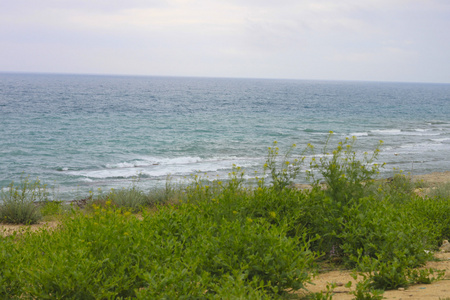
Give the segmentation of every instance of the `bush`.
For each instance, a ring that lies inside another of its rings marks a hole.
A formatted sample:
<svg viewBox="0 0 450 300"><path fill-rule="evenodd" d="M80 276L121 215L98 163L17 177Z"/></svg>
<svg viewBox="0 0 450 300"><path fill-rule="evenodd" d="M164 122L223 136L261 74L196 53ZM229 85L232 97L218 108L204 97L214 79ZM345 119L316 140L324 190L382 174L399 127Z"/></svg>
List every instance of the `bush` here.
<svg viewBox="0 0 450 300"><path fill-rule="evenodd" d="M41 218L41 217L38 207L38 203L48 201L48 193L46 189L46 185L42 185L38 179L31 181L27 178L23 178L17 185L13 182L7 187L6 191L3 189L0 194L0 221L7 223L20 224L33 224L38 222Z"/></svg>
<svg viewBox="0 0 450 300"><path fill-rule="evenodd" d="M350 199L358 199L368 195L367 192L371 190L370 188L375 182L375 178L379 173L380 165L374 163L380 151L380 147L383 143L381 140L379 145L370 156L367 152L363 154L362 158L358 157L354 147L356 140L356 136L351 139L347 138L343 141L339 142L337 147L330 153L327 148L330 140L333 133L331 132L321 155L319 158L313 157L311 163L311 171L308 172L309 177L315 187L320 187L319 181L324 179L326 186L326 194L330 196L333 201L345 205ZM315 172L319 173L323 178L317 178Z"/></svg>
<svg viewBox="0 0 450 300"><path fill-rule="evenodd" d="M120 208L126 208L133 212L138 212L141 208L147 204L147 198L145 194L140 190L135 187L117 190L111 190L105 197L106 201L107 199L111 200L114 205Z"/></svg>
<svg viewBox="0 0 450 300"><path fill-rule="evenodd" d="M299 156L299 158L293 158L293 152L296 147L296 144L293 144L284 155L284 156L280 158L279 154L279 150L276 140L273 144L273 146L268 148L268 155L266 161L264 165L264 173L269 172L271 177L271 181L272 187L276 190L280 191L285 188L292 184L301 171L301 168L305 158L304 154L308 148L305 149Z"/></svg>
<svg viewBox="0 0 450 300"><path fill-rule="evenodd" d="M429 196L433 198L450 198L450 183L444 183L439 185L434 188L431 188L429 192Z"/></svg>
<svg viewBox="0 0 450 300"><path fill-rule="evenodd" d="M150 213L143 212L141 220L114 206L110 200L106 200L103 207L94 204L92 213L77 211L63 220L63 225L59 230L50 232L45 230L35 233L27 233L13 243L1 243L0 260L0 276L2 296L47 299L100 299L136 297L140 299L194 297L213 299L227 296L226 286L234 286L229 292L233 295L257 298L261 296L268 298L285 293L288 289L300 290L310 278L315 254L308 250L309 244L306 235L294 238L287 237L287 225L275 226L263 219L239 218L223 218L218 222L213 213L224 208L213 202L186 203L178 205L175 210L170 204Z"/></svg>
<svg viewBox="0 0 450 300"><path fill-rule="evenodd" d="M426 197L424 198L416 196L411 198L409 202L404 205L402 209L409 212L410 215L420 219L421 224L417 225L423 228L429 228L431 231L428 237L432 245L430 249L436 249L441 245L443 240L450 240L450 197L445 198L443 197L430 198Z"/></svg>

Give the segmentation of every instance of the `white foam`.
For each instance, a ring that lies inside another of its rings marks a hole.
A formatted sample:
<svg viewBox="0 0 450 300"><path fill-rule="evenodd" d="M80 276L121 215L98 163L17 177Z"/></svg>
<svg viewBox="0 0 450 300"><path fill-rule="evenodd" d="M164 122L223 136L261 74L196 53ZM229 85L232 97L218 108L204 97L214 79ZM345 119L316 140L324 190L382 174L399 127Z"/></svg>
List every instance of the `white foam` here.
<svg viewBox="0 0 450 300"><path fill-rule="evenodd" d="M387 129L385 130L371 130L370 132L372 133L386 135L397 135L402 134L402 131L399 129Z"/></svg>
<svg viewBox="0 0 450 300"><path fill-rule="evenodd" d="M350 136L354 136L358 137L363 136L368 136L368 132L358 132L354 133L351 133Z"/></svg>
<svg viewBox="0 0 450 300"><path fill-rule="evenodd" d="M407 154L408 153L423 153L429 151L440 151L449 147L447 145L440 143L418 143L416 144L409 144L398 146L401 150L402 148L404 153L406 149Z"/></svg>
<svg viewBox="0 0 450 300"><path fill-rule="evenodd" d="M129 161L122 162L113 164L107 164L106 167L110 169L117 168L128 168L147 167L157 165L168 165L187 164L196 163L202 160L200 157L186 157L168 158L146 157L139 157L139 158Z"/></svg>
<svg viewBox="0 0 450 300"><path fill-rule="evenodd" d="M89 170L69 171L68 174L94 179L119 178L132 178L140 175L148 177L160 177L169 175L176 176L184 176L198 172L207 173L212 172L231 171L233 164L237 165L244 168L257 166L261 164L260 159L252 158L245 158L227 157L204 159L197 157L181 157L177 158L152 158L140 159L130 162L123 162L115 164L107 164L104 169Z"/></svg>
<svg viewBox="0 0 450 300"><path fill-rule="evenodd" d="M450 141L450 138L441 138L439 139L431 139L432 141L437 142L441 142Z"/></svg>

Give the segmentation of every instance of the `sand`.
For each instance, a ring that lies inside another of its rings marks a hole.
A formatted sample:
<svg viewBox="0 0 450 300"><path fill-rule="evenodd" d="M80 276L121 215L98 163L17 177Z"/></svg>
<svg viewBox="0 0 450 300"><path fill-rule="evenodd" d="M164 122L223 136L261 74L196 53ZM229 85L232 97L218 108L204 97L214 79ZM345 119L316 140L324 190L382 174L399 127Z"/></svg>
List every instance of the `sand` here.
<svg viewBox="0 0 450 300"><path fill-rule="evenodd" d="M428 262L425 268L433 268L439 270L446 270L445 275L443 279L429 284L424 284L414 285L402 290L395 290L385 291L383 295L386 299L397 299L395 300L406 299L416 300L423 299L436 299L434 300L444 299L450 296L450 253L436 253L434 256L440 260ZM311 292L326 292L328 283L339 283L345 285L347 282L352 281L352 285L349 289L344 286L337 287L334 289L333 300L347 300L354 299L354 296L348 292L355 289L356 283L351 275L352 271L330 271L319 275L308 285L305 287ZM304 292L300 292L300 294L305 294Z"/></svg>

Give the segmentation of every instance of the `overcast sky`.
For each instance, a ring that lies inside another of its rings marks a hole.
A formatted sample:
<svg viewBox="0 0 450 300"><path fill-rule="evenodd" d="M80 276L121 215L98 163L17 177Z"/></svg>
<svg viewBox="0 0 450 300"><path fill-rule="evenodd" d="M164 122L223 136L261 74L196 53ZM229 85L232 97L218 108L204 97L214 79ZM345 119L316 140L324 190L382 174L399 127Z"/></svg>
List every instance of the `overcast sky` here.
<svg viewBox="0 0 450 300"><path fill-rule="evenodd" d="M186 76L275 78L427 82L450 83L450 0L38 0L0 0L0 72L30 72Z"/></svg>

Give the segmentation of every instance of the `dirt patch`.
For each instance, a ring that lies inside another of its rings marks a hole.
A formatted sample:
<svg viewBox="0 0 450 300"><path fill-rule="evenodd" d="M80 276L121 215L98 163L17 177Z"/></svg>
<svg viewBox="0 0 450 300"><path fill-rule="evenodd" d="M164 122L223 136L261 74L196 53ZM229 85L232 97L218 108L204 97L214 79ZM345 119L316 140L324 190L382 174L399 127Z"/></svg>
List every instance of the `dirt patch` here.
<svg viewBox="0 0 450 300"><path fill-rule="evenodd" d="M424 299L436 300L443 299L450 296L450 253L438 253L434 256L439 260L428 262L424 268L431 268L439 270L445 270L446 274L442 280L427 284L414 285L402 290L395 290L387 291L382 295L387 299L394 299L398 300L403 299L409 299L413 300ZM356 283L351 275L352 271L331 271L319 275L312 281L313 282L305 287L312 293L321 292L327 292L327 284L335 283L339 286L334 289L333 300L349 300L355 297L348 292L354 290ZM351 288L346 288L345 284L352 280L352 284Z"/></svg>
<svg viewBox="0 0 450 300"><path fill-rule="evenodd" d="M4 224L0 224L0 235L4 236L8 236L14 234L15 232L20 233L27 231L35 232L42 228L46 228L52 230L56 228L59 224L59 222L55 221L50 221L46 222L41 222L36 224L30 225L22 225Z"/></svg>
<svg viewBox="0 0 450 300"><path fill-rule="evenodd" d="M430 186L436 186L441 184L450 182L450 171L445 171L447 172L436 172L428 174L423 175L419 175L413 176L413 177L416 182L422 180L426 183L430 184Z"/></svg>

